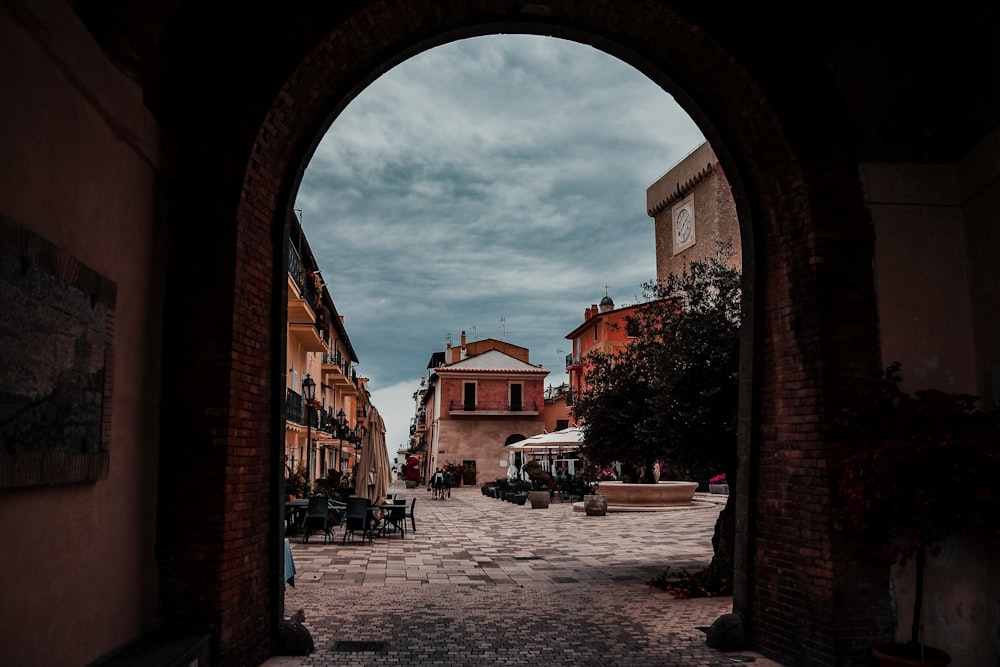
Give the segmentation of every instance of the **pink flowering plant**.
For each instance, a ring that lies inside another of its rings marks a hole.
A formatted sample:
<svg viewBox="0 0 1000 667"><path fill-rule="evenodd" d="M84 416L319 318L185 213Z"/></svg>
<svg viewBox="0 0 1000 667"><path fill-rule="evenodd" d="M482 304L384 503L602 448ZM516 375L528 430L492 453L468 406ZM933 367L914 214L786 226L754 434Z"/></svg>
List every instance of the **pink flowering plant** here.
<svg viewBox="0 0 1000 667"><path fill-rule="evenodd" d="M923 573L927 551L935 553L949 536L964 532L996 532L1000 525L1000 433L995 416L975 408L976 397L930 389L909 394L900 390L899 363L887 368L867 400L855 400L838 414L832 427L835 443L834 475L838 490L833 513L836 525L863 538L883 562L903 565L914 558L917 590L909 651L918 652Z"/></svg>
<svg viewBox="0 0 1000 667"><path fill-rule="evenodd" d="M709 483L717 485L727 484L727 476L723 473L710 478Z"/></svg>
<svg viewBox="0 0 1000 667"><path fill-rule="evenodd" d="M592 494L596 492L598 486L601 481L611 481L617 478L616 472L614 466L602 466L591 463L587 463L583 469L581 475L582 480L587 488L587 492Z"/></svg>
<svg viewBox="0 0 1000 667"><path fill-rule="evenodd" d="M610 466L604 467L594 466L593 477L596 481L608 481L616 479L616 473L614 468Z"/></svg>

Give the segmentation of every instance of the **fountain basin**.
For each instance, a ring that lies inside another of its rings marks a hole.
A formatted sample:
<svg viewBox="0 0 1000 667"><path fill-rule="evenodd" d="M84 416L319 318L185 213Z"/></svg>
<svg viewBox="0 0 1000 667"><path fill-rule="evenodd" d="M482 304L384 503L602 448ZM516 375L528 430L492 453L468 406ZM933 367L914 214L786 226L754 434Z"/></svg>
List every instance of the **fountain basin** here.
<svg viewBox="0 0 1000 667"><path fill-rule="evenodd" d="M595 493L606 495L609 506L642 507L657 507L690 504L698 486L697 482L675 481L661 481L655 484L647 484L625 483L618 481L601 481Z"/></svg>

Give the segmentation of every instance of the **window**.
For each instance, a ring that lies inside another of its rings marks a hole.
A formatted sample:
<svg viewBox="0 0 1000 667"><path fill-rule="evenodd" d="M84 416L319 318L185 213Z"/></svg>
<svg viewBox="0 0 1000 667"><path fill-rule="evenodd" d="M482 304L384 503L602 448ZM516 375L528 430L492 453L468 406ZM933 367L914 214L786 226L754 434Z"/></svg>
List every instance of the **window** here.
<svg viewBox="0 0 1000 667"><path fill-rule="evenodd" d="M516 412L522 410L523 385L519 383L512 383L510 386L510 410Z"/></svg>
<svg viewBox="0 0 1000 667"><path fill-rule="evenodd" d="M463 387L464 403L464 411L475 411L476 407L476 384L473 382L466 382Z"/></svg>
<svg viewBox="0 0 1000 667"><path fill-rule="evenodd" d="M569 427L569 419L557 419L555 429L558 430L563 430Z"/></svg>

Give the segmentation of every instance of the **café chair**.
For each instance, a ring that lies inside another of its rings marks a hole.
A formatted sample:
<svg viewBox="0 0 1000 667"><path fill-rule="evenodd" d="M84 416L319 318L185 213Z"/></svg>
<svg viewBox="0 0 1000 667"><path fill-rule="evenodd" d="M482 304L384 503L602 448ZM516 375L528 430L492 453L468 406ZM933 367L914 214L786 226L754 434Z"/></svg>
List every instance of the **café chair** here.
<svg viewBox="0 0 1000 667"><path fill-rule="evenodd" d="M366 539L370 542L373 542L373 532L371 526L372 518L366 498L354 496L348 499L347 505L343 520L344 532L342 543L345 544L349 533L353 542L356 533L361 533L363 543Z"/></svg>
<svg viewBox="0 0 1000 667"><path fill-rule="evenodd" d="M413 498L411 502L410 508L408 512L404 511L404 523L406 518L409 518L411 522L412 531L416 533L414 510L416 499L417 498ZM405 499L404 501L404 507L405 505Z"/></svg>
<svg viewBox="0 0 1000 667"><path fill-rule="evenodd" d="M316 496L309 499L309 503L304 516L301 528L303 532L302 543L307 543L311 534L317 531L322 531L324 536L324 544L326 544L328 539L333 542L333 527L329 521L330 515L330 511L328 499L322 496Z"/></svg>
<svg viewBox="0 0 1000 667"><path fill-rule="evenodd" d="M405 499L395 500L392 508L388 510L388 513L384 520L382 528L382 534L385 535L390 528L400 531L401 539L405 539L406 513L406 503Z"/></svg>

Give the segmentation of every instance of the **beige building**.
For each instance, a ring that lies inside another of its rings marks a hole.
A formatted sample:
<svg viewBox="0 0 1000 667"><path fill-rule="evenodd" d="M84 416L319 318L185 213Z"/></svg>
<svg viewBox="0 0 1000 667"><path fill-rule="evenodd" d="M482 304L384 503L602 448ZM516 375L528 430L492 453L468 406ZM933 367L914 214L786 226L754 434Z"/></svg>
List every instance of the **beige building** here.
<svg viewBox="0 0 1000 667"><path fill-rule="evenodd" d="M358 360L343 322L323 281L322 275L297 218L291 215L289 239L286 356L288 366L286 380L285 460L286 476L303 469L309 489L316 478L328 477L333 472L350 473L357 460L364 422L370 407L366 378L359 378L354 367Z"/></svg>
<svg viewBox="0 0 1000 667"><path fill-rule="evenodd" d="M657 277L662 282L670 273L680 273L684 266L694 261L706 259L715 253L718 240L731 241L735 254L732 260L737 267L742 265L740 234L736 209L729 183L711 146L706 142L698 147L662 176L647 189L647 214L654 219Z"/></svg>

